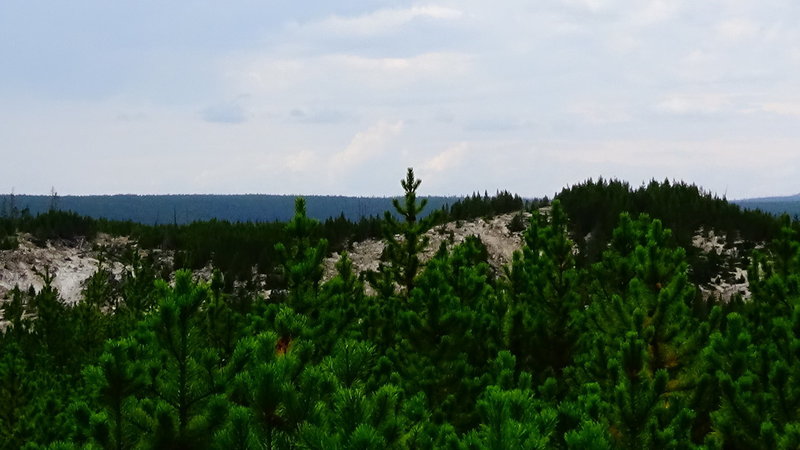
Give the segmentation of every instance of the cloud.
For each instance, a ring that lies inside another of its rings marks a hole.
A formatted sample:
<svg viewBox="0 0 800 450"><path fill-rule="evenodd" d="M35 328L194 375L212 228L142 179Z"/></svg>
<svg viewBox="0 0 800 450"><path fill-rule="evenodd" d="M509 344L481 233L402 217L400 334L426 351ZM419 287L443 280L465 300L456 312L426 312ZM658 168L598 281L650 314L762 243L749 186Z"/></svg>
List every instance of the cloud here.
<svg viewBox="0 0 800 450"><path fill-rule="evenodd" d="M255 2L235 0L224 8L171 6L161 14L151 2L119 7L92 0L79 8L57 7L56 14L41 16L29 2L14 2L13 14L0 15L0 28L15 39L0 40L0 54L8 54L9 70L0 71L0 130L8 162L0 174L9 186L57 187L63 191L244 191L372 194L397 192L396 174L412 163L431 172L431 192L463 192L495 185L535 196L597 174L694 176L703 185L727 177L747 188L787 190L796 177L769 179L776 169L797 166L797 153L770 153L769 167L751 164L774 139L783 139L783 148L798 148L800 38L798 10L790 0L772 2L657 0L627 2L620 0L510 0L502 6L479 0L425 0L398 2ZM706 145L726 150L713 158L696 159ZM29 170L25 157L49 162ZM763 176L739 176L754 167L764 169ZM158 167L151 180L140 179L148 167ZM198 182L184 174L206 172ZM538 159L551 148L564 152ZM716 158L728 165L717 170Z"/></svg>
<svg viewBox="0 0 800 450"><path fill-rule="evenodd" d="M404 57L369 57L355 54L341 53L285 59L254 54L229 63L228 77L234 81L236 90L247 92L283 95L292 92L308 97L309 102L321 96L339 96L344 92L362 99L365 89L380 90L383 95L389 90L418 83L447 83L458 77L469 74L473 66L474 59L471 55L457 52L430 52Z"/></svg>
<svg viewBox="0 0 800 450"><path fill-rule="evenodd" d="M654 106L658 111L672 114L682 115L689 114L712 114L731 110L732 103L729 96L716 94L679 94L667 96Z"/></svg>
<svg viewBox="0 0 800 450"><path fill-rule="evenodd" d="M390 74L415 74L415 78L434 75L443 75L448 72L456 73L464 70L470 62L470 57L464 54L441 52L430 52L408 57L366 57L345 54L326 57L325 59L333 65L367 74Z"/></svg>
<svg viewBox="0 0 800 450"><path fill-rule="evenodd" d="M147 119L147 115L141 112L122 112L116 115L116 119L123 122L132 122L139 121Z"/></svg>
<svg viewBox="0 0 800 450"><path fill-rule="evenodd" d="M617 2L613 0L560 0L563 4L569 7L581 10L585 10L594 13L606 11L613 9Z"/></svg>
<svg viewBox="0 0 800 450"><path fill-rule="evenodd" d="M567 113L574 115L578 117L587 123L605 125L603 124L623 123L631 121L633 118L628 106L618 102L606 101L602 102L596 101L591 101L587 102L581 102L570 105L566 108Z"/></svg>
<svg viewBox="0 0 800 450"><path fill-rule="evenodd" d="M428 171L435 172L441 172L455 168L463 162L469 148L467 142L461 142L450 147L428 160L423 164L422 168Z"/></svg>
<svg viewBox="0 0 800 450"><path fill-rule="evenodd" d="M714 168L731 173L744 170L758 170L767 172L781 166L783 161L793 158L796 152L793 148L792 140L782 139L751 139L739 140L724 138L690 140L681 139L665 140L641 139L619 140L611 140L590 145L564 142L554 144L547 153L548 157L563 163L597 164L604 167L623 166L631 166L641 168L645 172L652 168L667 169L674 173L689 172ZM759 147L759 151L751 150Z"/></svg>
<svg viewBox="0 0 800 450"><path fill-rule="evenodd" d="M370 36L391 33L416 20L455 20L463 16L463 12L457 9L434 5L422 5L408 8L382 9L354 17L346 17L334 15L320 21L298 26L300 30L326 34L332 33L342 35Z"/></svg>
<svg viewBox="0 0 800 450"><path fill-rule="evenodd" d="M213 105L201 111L201 116L206 122L226 124L237 124L244 123L247 119L247 115L243 107L236 102L227 102L229 103L224 103Z"/></svg>
<svg viewBox="0 0 800 450"><path fill-rule="evenodd" d="M478 119L472 120L466 124L464 128L466 131L485 132L508 132L520 129L526 125L525 121L518 119L491 117L486 117Z"/></svg>
<svg viewBox="0 0 800 450"><path fill-rule="evenodd" d="M379 155L385 151L393 138L400 134L403 128L403 121L391 122L382 121L365 130L356 134L344 150L335 154L331 157L330 164L337 172L350 170Z"/></svg>
<svg viewBox="0 0 800 450"><path fill-rule="evenodd" d="M791 116L800 116L800 103L794 102L770 102L762 105L761 110L766 112L780 115Z"/></svg>
<svg viewBox="0 0 800 450"><path fill-rule="evenodd" d="M674 0L652 0L647 2L639 9L634 11L632 15L632 23L637 26L648 26L656 23L665 21L675 17L682 7L682 2ZM630 7L626 3L625 7Z"/></svg>
<svg viewBox="0 0 800 450"><path fill-rule="evenodd" d="M737 18L720 22L715 27L715 32L718 38L725 41L732 42L736 42L756 37L760 31L760 27L754 22L750 20L741 18Z"/></svg>
<svg viewBox="0 0 800 450"><path fill-rule="evenodd" d="M336 109L313 109L295 108L290 111L289 115L291 119L302 123L317 124L334 124L343 122L350 118L350 115L343 111Z"/></svg>
<svg viewBox="0 0 800 450"><path fill-rule="evenodd" d="M283 166L284 168L293 172L303 172L307 171L315 166L319 163L319 158L314 152L307 150L300 150L302 151L292 152L283 158Z"/></svg>

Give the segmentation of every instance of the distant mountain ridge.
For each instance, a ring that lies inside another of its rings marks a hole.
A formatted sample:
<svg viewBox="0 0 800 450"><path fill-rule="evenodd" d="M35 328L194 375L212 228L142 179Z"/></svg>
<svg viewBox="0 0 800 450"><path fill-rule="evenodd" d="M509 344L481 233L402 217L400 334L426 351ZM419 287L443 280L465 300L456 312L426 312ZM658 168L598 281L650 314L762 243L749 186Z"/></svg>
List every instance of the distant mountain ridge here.
<svg viewBox="0 0 800 450"><path fill-rule="evenodd" d="M750 198L738 200L734 200L733 203L746 202L781 202L800 201L800 193L792 195L784 196L776 196L762 197Z"/></svg>
<svg viewBox="0 0 800 450"><path fill-rule="evenodd" d="M800 216L800 193L794 195L786 196L764 197L736 200L730 201L746 209L756 210L757 209L771 214L778 215L787 214L791 216Z"/></svg>
<svg viewBox="0 0 800 450"><path fill-rule="evenodd" d="M62 196L55 198L45 195L0 195L0 207L5 215L13 206L18 210L28 209L33 215L55 208L95 218L136 222L149 225L174 223L181 224L215 219L236 222L268 222L289 220L294 212L295 195L276 195L258 194L224 195L193 194L189 195L118 195ZM351 220L378 215L393 210L391 197L362 197L305 195L309 217L321 220L342 215ZM432 196L427 198L429 202L426 213L454 203L463 197Z"/></svg>

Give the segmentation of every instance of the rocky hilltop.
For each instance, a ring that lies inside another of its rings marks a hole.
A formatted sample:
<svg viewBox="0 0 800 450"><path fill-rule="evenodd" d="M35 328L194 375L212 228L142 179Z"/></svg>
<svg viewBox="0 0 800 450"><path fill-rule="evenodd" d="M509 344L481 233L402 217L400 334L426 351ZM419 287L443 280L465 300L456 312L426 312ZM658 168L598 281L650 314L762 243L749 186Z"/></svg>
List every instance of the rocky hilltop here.
<svg viewBox="0 0 800 450"><path fill-rule="evenodd" d="M93 240L48 241L37 245L31 235L22 233L18 237L19 246L13 250L0 250L0 298L6 298L9 291L18 286L22 289L32 288L38 292L43 285L42 272L48 270L55 276L53 284L65 302L71 304L80 300L87 279L98 269L101 260L114 277L118 278L126 268L120 257L126 248L136 248L136 242L126 237L113 237L103 233ZM469 221L454 221L434 227L426 233L430 243L421 258L423 262L429 260L443 243L451 247L461 243L470 236L478 236L487 248L489 263L497 275L502 275L503 266L511 262L514 252L522 246L522 231L512 231L511 223L517 212L488 218L480 218ZM727 267L726 273L716 276L700 287L705 297L713 296L726 301L736 294L748 298L750 294L746 268L742 265ZM377 269L385 246L383 241L374 238L350 244L347 252L358 274ZM725 244L726 238L711 231L699 230L692 243L705 254L713 253L736 262L740 256L738 247ZM342 254L333 252L324 262L324 281L335 275L335 265ZM196 278L209 280L212 272L211 266L195 271ZM165 265L171 266L173 256L171 252L161 252L160 258ZM530 219L530 213L523 213L524 223ZM269 291L265 289L261 293L268 295Z"/></svg>

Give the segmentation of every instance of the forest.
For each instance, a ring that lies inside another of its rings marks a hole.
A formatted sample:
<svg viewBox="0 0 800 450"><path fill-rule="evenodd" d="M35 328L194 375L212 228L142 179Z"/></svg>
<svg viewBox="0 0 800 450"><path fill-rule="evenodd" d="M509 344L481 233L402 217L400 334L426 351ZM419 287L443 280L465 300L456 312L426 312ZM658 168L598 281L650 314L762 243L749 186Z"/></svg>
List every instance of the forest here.
<svg viewBox="0 0 800 450"><path fill-rule="evenodd" d="M171 224L175 225L215 219L236 222L252 221L256 222L289 221L293 216L295 195L242 194L238 195L206 195L202 194L182 195L113 195L61 196L53 189L51 195L24 195L12 194L0 195L0 213L26 209L34 216L54 209L73 212L79 215L121 221L131 221L148 225ZM356 197L311 195L305 197L309 217L323 220L342 215L351 220L378 215L391 208L391 198L381 197ZM450 205L464 198L455 197L427 196L432 211Z"/></svg>
<svg viewBox="0 0 800 450"><path fill-rule="evenodd" d="M800 449L800 227L795 220L743 209L690 184L663 181L635 187L616 180L591 180L565 189L553 198L527 201L504 191L494 196L476 194L439 209L417 195L422 183L410 168L401 182L402 194L383 217L311 219L305 199L296 198L294 215L287 223L215 221L153 225L90 218L54 209L37 214L8 210L0 220L2 247L15 248L17 233L28 233L41 243L104 234L132 236L142 249L169 249L176 252L174 266L165 271L140 251L125 252L126 270L118 280L102 265L86 284L82 301L70 306L60 300L49 268L40 268L44 286L39 292L21 285L1 304L5 326L0 337L0 448L101 449L436 449ZM428 262L419 257L428 244L424 232L438 224L512 212L523 233L522 246L502 272L491 270L480 235L454 246L442 245ZM752 294L726 300L701 294L700 286L725 268L724 262L691 246L700 229L715 230L743 254ZM350 243L370 236L386 243L377 271L357 275L347 252ZM342 252L334 278L322 282L322 260L333 250ZM247 281L259 273L269 275L271 292L268 298L249 288ZM191 271L210 262L216 269L210 281L197 280Z"/></svg>

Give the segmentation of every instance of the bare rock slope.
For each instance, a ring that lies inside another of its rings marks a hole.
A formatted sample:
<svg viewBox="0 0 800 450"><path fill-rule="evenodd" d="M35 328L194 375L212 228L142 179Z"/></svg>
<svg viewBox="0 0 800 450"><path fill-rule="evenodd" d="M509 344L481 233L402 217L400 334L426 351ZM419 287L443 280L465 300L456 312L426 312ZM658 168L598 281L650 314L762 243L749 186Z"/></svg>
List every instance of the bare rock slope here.
<svg viewBox="0 0 800 450"><path fill-rule="evenodd" d="M426 235L429 239L429 244L421 258L423 262L428 261L435 253L443 242L447 242L449 246L458 245L470 236L478 236L487 248L490 264L497 273L501 272L503 266L512 260L513 252L522 246L522 233L509 231L509 225L516 212L497 216L487 219L480 218L473 221L459 221L447 223L429 230ZM371 239L352 244L351 248L347 251L349 258L353 261L354 269L357 273L378 269L380 258L385 246L383 241ZM335 265L341 255L336 252L325 260L325 280L332 278L335 273ZM530 213L525 213L524 217L526 221L530 218Z"/></svg>
<svg viewBox="0 0 800 450"><path fill-rule="evenodd" d="M21 289L26 289L32 286L37 293L43 286L42 274L46 269L54 276L53 285L66 303L74 303L80 300L86 279L97 271L99 263L99 248L122 247L128 244L128 238L101 235L92 243L82 240L75 242L48 242L42 247L36 245L29 234L19 234L18 239L19 244L17 249L0 251L0 298L5 298L10 290L17 286ZM108 262L105 267L118 276L123 270L123 265L118 262Z"/></svg>
<svg viewBox="0 0 800 450"><path fill-rule="evenodd" d="M80 300L87 279L98 269L101 250L110 255L122 253L122 249L136 243L125 237L98 236L94 241L48 242L43 246L37 246L30 235L22 234L18 236L19 246L15 250L0 250L0 299L6 299L9 291L18 286L23 290L31 286L38 292L43 284L41 273L47 268L55 275L53 284L65 302L74 303ZM422 256L423 263L430 259L444 241L451 247L461 243L470 236L478 236L487 248L490 264L498 275L502 274L503 266L511 262L514 252L522 247L522 233L510 231L509 226L516 212L483 219L452 222L438 226L428 231L429 244ZM713 296L725 301L738 294L747 299L750 295L746 269L731 266L729 273L719 276L699 288L705 296ZM385 246L384 241L372 239L353 243L347 251L357 273L378 269L380 258ZM736 246L726 246L724 237L700 230L692 243L706 253L714 252L735 260L738 256ZM336 264L341 255L335 252L325 260L324 280L334 277ZM126 269L123 264L110 258L104 265L116 279ZM198 271L195 275L198 279L210 280L211 266ZM165 252L161 257L168 261L172 255ZM526 223L531 215L525 212L524 217Z"/></svg>

